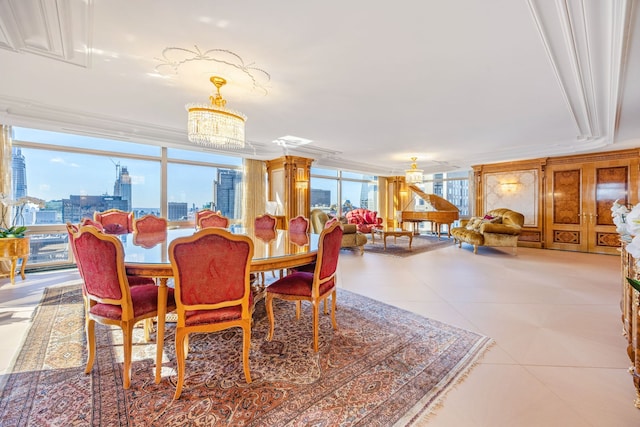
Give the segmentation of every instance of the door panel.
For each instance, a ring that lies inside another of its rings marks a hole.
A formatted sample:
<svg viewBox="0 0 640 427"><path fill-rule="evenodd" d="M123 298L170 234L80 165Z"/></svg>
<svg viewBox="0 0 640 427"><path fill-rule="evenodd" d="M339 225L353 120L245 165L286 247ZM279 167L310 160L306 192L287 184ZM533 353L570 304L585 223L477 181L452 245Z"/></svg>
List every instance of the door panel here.
<svg viewBox="0 0 640 427"><path fill-rule="evenodd" d="M627 205L631 199L635 198L631 192L638 185L633 185L632 179L637 179L637 158L611 161L576 164L554 165L547 168L547 187L546 248L588 252L618 254L619 240L611 215L611 206L616 199Z"/></svg>

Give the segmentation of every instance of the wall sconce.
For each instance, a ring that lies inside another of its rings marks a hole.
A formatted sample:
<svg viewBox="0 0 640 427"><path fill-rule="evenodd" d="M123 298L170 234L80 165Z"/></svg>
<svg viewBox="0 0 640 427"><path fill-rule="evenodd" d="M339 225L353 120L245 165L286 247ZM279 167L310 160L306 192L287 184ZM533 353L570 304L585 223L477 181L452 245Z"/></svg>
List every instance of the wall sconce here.
<svg viewBox="0 0 640 427"><path fill-rule="evenodd" d="M518 182L505 182L500 184L502 193L511 193L516 192L519 188L521 184Z"/></svg>
<svg viewBox="0 0 640 427"><path fill-rule="evenodd" d="M297 168L296 173L296 177L295 188L300 189L307 189L309 186L309 181L306 177L305 170L304 168Z"/></svg>

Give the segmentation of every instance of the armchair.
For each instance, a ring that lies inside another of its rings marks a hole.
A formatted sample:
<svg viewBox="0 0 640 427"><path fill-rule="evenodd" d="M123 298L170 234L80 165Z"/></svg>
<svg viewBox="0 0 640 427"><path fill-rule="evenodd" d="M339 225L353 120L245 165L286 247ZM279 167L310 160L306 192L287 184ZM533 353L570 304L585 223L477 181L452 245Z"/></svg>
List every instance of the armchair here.
<svg viewBox="0 0 640 427"><path fill-rule="evenodd" d="M477 253L478 246L499 247L512 247L515 253L517 249L518 237L524 223L524 215L506 208L499 208L487 212L484 217L474 217L468 220L460 220L460 226L451 229L451 234L460 248L463 241L474 246L474 254Z"/></svg>
<svg viewBox="0 0 640 427"><path fill-rule="evenodd" d="M364 246L367 242L367 237L359 231L358 232L356 224L345 224L344 222L340 221L343 232L341 244L341 248L348 248L359 247L361 255L364 253ZM330 219L327 213L320 209L315 209L310 212L311 227L314 233L319 234L323 231L327 223Z"/></svg>
<svg viewBox="0 0 640 427"><path fill-rule="evenodd" d="M356 224L357 230L362 233L368 234L375 228L382 228L383 219L377 216L377 211L372 211L367 209L359 208L350 211L346 213L346 217L349 224Z"/></svg>

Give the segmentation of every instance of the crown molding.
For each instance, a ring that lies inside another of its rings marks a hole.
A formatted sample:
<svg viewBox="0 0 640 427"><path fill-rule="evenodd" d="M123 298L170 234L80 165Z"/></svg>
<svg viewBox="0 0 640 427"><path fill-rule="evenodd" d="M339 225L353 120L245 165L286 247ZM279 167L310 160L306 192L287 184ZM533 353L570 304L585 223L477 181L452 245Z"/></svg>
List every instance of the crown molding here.
<svg viewBox="0 0 640 427"><path fill-rule="evenodd" d="M92 52L91 33L93 1L89 0L82 1L64 0L1 0L0 5L0 48L29 53L42 56L83 67L89 67Z"/></svg>

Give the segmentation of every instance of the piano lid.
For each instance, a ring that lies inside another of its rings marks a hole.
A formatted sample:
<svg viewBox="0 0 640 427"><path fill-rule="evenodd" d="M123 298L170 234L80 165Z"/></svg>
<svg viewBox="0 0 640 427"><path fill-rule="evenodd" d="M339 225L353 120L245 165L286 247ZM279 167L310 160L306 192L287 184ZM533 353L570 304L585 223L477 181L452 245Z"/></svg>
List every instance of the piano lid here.
<svg viewBox="0 0 640 427"><path fill-rule="evenodd" d="M426 211L454 211L459 212L459 209L455 205L443 198L439 196L434 194L430 194L423 192L420 188L415 185L409 185L409 187L415 194L427 202ZM404 211L415 211L415 199L413 196L411 200L403 210Z"/></svg>

